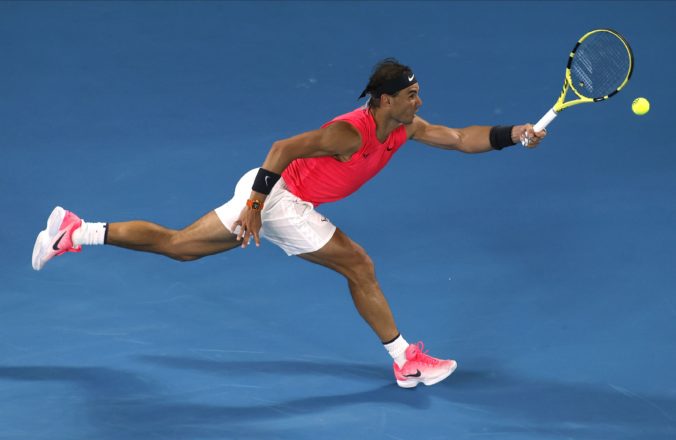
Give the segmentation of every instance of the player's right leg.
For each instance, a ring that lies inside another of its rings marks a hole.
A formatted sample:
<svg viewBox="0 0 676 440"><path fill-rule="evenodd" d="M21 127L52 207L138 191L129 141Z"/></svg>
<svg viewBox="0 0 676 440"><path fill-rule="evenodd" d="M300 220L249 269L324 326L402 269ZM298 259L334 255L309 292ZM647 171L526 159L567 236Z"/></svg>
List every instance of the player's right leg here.
<svg viewBox="0 0 676 440"><path fill-rule="evenodd" d="M179 230L172 229L146 221L132 221L106 224L102 223L85 224L78 216L57 206L49 216L46 229L39 233L33 249L32 262L34 270L40 270L53 257L69 252L80 252L83 244L108 244L134 250L161 254L180 261L189 261L228 250L238 246L236 235L230 232L223 224L214 211L208 213L186 228ZM83 229L89 230L83 233Z"/></svg>
<svg viewBox="0 0 676 440"><path fill-rule="evenodd" d="M179 261L191 261L206 256L226 251L238 246L241 242L237 241L236 235L230 232L223 224L214 211L211 211L189 226L181 230L173 230L154 223L143 221L133 221L114 223L108 225L106 244L108 244L139 251L150 252L164 255Z"/></svg>
<svg viewBox="0 0 676 440"><path fill-rule="evenodd" d="M214 211L208 213L186 228L179 230L170 229L157 224L142 220L114 223L85 223L73 213L56 206L48 219L46 229L39 233L33 249L32 263L34 270L40 270L51 258L69 252L80 252L82 244L109 244L133 250L156 253L181 261L189 261L235 248L242 244L237 239L236 231L232 232L228 229L238 217L241 210L244 206L257 171L257 169L248 172L239 180L232 199Z"/></svg>

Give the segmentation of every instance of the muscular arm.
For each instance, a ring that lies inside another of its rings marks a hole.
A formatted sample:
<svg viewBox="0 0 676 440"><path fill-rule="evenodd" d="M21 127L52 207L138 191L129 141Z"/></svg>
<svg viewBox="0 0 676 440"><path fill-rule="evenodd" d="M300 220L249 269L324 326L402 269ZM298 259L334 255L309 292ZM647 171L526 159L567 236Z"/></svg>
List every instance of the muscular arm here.
<svg viewBox="0 0 676 440"><path fill-rule="evenodd" d="M361 136L355 128L346 122L338 121L324 128L303 133L283 140L277 141L273 144L262 166L267 170L280 174L294 159L327 156L349 156L358 151L361 145Z"/></svg>
<svg viewBox="0 0 676 440"><path fill-rule="evenodd" d="M444 149L460 151L466 153L479 153L492 151L489 138L491 126L471 126L464 128L452 128L440 125L435 125L431 124L417 116L407 128L407 132L410 138L426 144L432 146ZM519 126L514 126L512 130L512 142L518 142L522 133L528 129L528 125L523 125Z"/></svg>
<svg viewBox="0 0 676 440"><path fill-rule="evenodd" d="M358 131L351 125L345 122L338 121L326 127L307 132L285 139L274 142L262 166L266 170L276 173L281 174L294 159L327 156L350 156L361 147L361 137ZM250 198L255 198L261 201L265 201L266 195L253 191Z"/></svg>
<svg viewBox="0 0 676 440"><path fill-rule="evenodd" d="M359 150L361 143L361 137L358 131L346 122L338 121L321 129L303 133L290 138L278 141L273 144L262 166L266 170L276 173L281 174L294 159L327 156L350 156ZM253 210L245 205L238 220L231 226L230 230L234 231L238 225L240 229L237 238L242 241L242 247L246 248L252 235L256 244L260 245L259 233L262 223L260 210ZM267 196L252 190L250 198L264 202Z"/></svg>

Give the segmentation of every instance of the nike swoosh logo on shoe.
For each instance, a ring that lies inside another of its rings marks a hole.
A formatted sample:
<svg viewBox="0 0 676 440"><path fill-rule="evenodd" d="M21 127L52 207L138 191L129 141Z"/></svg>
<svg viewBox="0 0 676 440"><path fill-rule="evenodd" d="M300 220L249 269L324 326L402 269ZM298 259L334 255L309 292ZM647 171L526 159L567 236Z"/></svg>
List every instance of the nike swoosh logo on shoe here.
<svg viewBox="0 0 676 440"><path fill-rule="evenodd" d="M60 250L58 246L63 237L65 236L67 231L64 231L60 237L59 237L55 243L54 242L53 249L54 251L58 251Z"/></svg>
<svg viewBox="0 0 676 440"><path fill-rule="evenodd" d="M405 376L403 377L420 377L421 375L421 373L418 369L416 373L416 374L403 375Z"/></svg>

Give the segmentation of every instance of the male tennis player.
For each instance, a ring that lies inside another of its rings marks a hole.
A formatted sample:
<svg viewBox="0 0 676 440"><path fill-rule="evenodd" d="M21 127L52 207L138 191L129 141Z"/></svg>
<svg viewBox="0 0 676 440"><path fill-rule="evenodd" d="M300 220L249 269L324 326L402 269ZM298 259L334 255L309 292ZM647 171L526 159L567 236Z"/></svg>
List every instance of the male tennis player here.
<svg viewBox="0 0 676 440"><path fill-rule="evenodd" d="M373 264L366 251L314 209L321 204L339 200L351 194L379 172L406 141L412 139L436 147L468 153L478 153L502 149L528 137L530 148L538 144L546 132L534 133L531 125L505 126L474 126L458 129L428 123L415 114L422 104L417 78L410 68L390 58L377 64L361 97L371 95L366 106L335 118L316 130L275 142L261 167L248 172L238 182L232 199L183 230L173 230L145 221L110 223L84 222L73 213L56 206L51 214L46 227L37 237L32 256L33 269L39 270L53 257L68 252L80 252L82 245L105 244L165 255L180 261L188 261L240 247L245 249L252 238L259 246L261 235L280 247L287 253L332 269L346 277L355 307L380 339L393 359L394 376L399 386L409 388L419 384L432 385L448 377L457 367L456 361L437 359L426 354L421 343L409 344L399 332L390 309L376 278Z"/></svg>

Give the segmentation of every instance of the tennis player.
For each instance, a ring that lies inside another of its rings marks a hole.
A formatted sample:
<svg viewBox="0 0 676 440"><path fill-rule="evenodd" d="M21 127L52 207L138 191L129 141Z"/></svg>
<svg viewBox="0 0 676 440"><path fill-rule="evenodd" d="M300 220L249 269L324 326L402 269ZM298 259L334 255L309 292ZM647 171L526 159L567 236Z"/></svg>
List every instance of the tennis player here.
<svg viewBox="0 0 676 440"><path fill-rule="evenodd" d="M158 253L180 261L189 261L236 248L246 248L252 239L258 247L262 236L282 248L286 253L332 269L346 277L355 307L377 335L392 358L395 378L400 387L410 388L422 383L432 385L448 377L458 367L455 361L434 358L423 351L423 343L409 344L399 332L387 301L376 279L374 265L366 251L315 209L320 205L347 197L379 172L406 141L412 139L431 146L468 153L479 153L502 149L527 139L529 148L536 146L545 135L544 131L535 133L530 124L509 126L473 126L459 129L430 124L415 114L422 105L418 81L411 68L389 57L377 64L360 98L370 95L365 106L335 118L316 130L303 133L274 143L261 167L247 172L237 183L232 199L182 230L174 230L146 221L107 223L85 222L73 213L56 206L49 218L46 229L39 233L35 243L32 260L33 268L38 271L53 257L69 252L80 252L83 245L108 244L139 251Z"/></svg>

